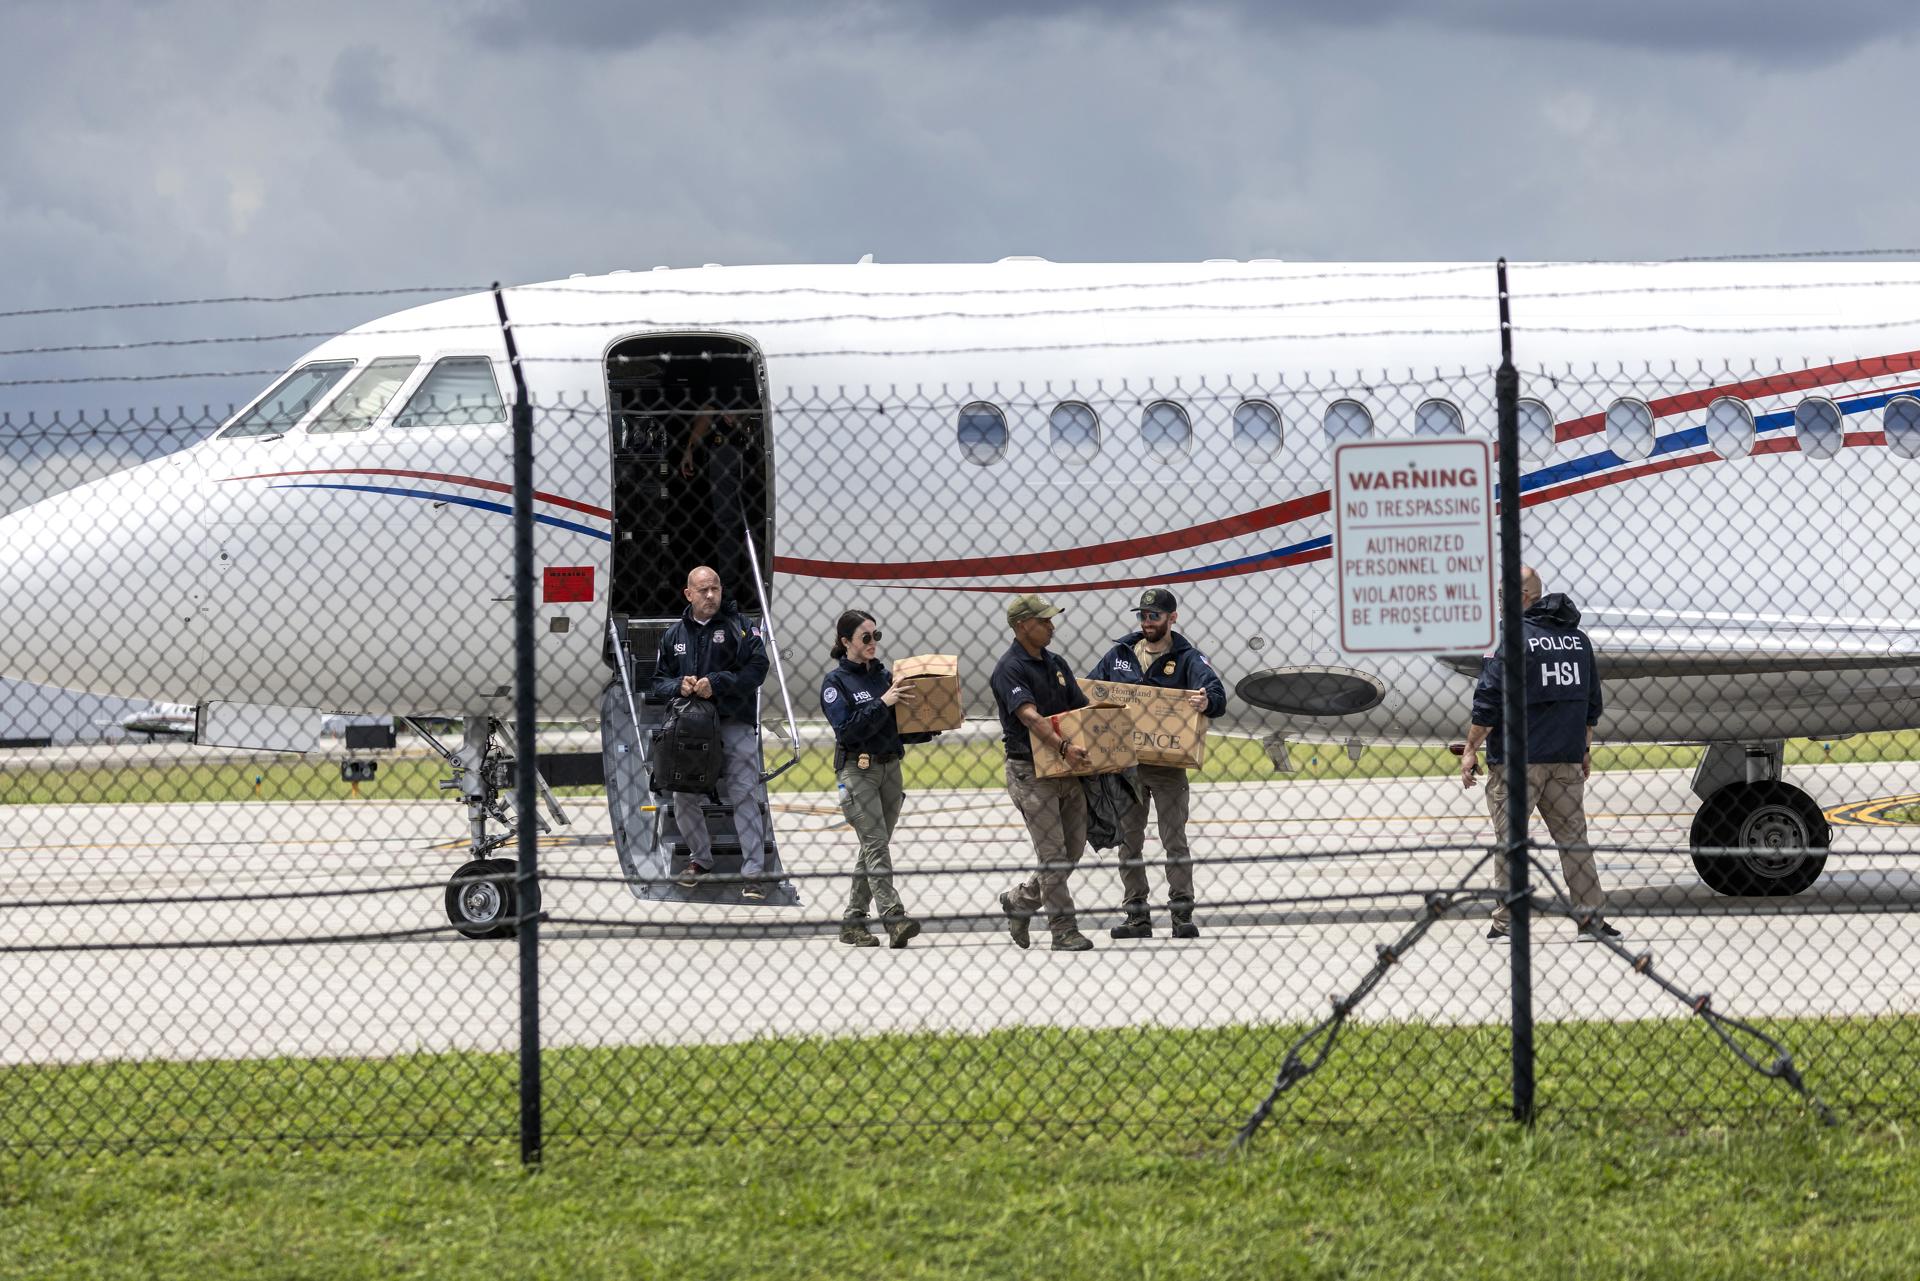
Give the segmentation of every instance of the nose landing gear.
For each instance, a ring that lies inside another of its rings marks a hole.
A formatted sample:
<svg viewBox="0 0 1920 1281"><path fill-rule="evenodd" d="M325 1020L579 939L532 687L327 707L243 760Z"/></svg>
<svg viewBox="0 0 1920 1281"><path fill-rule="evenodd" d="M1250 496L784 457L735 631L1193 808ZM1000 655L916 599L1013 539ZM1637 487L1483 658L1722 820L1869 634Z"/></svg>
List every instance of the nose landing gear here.
<svg viewBox="0 0 1920 1281"><path fill-rule="evenodd" d="M518 840L517 824L506 802L514 760L504 741L499 722L491 717L467 717L463 723L463 744L457 752L449 750L414 720L406 723L448 763L453 778L441 782L441 789L460 792L468 810L470 860L456 871L445 889L445 915L458 932L473 939L513 938L518 920L539 911L538 885L518 882L518 860L489 857L493 852ZM535 781L546 807L559 827L570 821L537 771ZM542 833L552 830L537 813L530 817ZM489 818L506 829L497 835L488 835Z"/></svg>

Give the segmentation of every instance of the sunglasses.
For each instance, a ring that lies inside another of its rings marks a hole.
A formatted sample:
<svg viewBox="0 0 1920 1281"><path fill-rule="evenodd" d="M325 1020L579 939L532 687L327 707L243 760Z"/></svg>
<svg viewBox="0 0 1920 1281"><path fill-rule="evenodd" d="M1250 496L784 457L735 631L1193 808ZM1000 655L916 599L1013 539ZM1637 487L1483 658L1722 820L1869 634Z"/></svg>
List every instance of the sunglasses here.
<svg viewBox="0 0 1920 1281"><path fill-rule="evenodd" d="M1143 610L1139 612L1142 619L1148 621L1160 621L1166 616L1163 612L1152 610Z"/></svg>
<svg viewBox="0 0 1920 1281"><path fill-rule="evenodd" d="M880 640L883 634L881 630L877 628L854 636L855 641L863 644L876 642Z"/></svg>

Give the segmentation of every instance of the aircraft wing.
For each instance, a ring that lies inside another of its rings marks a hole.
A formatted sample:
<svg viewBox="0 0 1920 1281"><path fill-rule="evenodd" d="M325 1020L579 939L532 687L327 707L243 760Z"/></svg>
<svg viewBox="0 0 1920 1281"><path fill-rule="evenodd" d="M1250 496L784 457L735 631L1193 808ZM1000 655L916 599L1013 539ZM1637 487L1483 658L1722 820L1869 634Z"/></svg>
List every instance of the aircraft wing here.
<svg viewBox="0 0 1920 1281"><path fill-rule="evenodd" d="M1712 617L1609 619L1604 615L1584 628L1593 642L1603 681L1655 678L1833 673L1920 667L1920 627L1837 620L1792 620ZM1480 655L1445 655L1439 660L1457 673L1478 675Z"/></svg>

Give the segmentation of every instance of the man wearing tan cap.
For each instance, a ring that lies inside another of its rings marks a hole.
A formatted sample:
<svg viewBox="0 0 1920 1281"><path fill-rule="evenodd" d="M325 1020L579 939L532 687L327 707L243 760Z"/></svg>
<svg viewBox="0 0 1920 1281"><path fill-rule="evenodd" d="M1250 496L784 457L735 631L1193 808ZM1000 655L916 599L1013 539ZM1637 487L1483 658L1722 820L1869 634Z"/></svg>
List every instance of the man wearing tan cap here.
<svg viewBox="0 0 1920 1281"><path fill-rule="evenodd" d="M1040 870L998 899L1014 943L1023 949L1030 945L1030 918L1044 906L1055 951L1090 951L1094 945L1077 929L1068 881L1086 846L1088 810L1079 777L1036 778L1033 761L1034 751L1054 751L1076 764L1086 764L1088 751L1058 736L1049 718L1089 704L1067 662L1048 650L1059 609L1037 595L1021 595L1008 605L1005 614L1015 640L993 669L990 681L1002 724L1007 788L1026 825Z"/></svg>

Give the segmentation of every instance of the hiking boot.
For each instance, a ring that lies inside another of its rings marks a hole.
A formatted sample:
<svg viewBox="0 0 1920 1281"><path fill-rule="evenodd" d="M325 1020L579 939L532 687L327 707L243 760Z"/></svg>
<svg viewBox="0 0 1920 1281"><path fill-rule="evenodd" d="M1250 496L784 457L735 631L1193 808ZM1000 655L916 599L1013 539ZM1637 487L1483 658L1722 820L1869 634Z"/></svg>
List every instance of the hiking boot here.
<svg viewBox="0 0 1920 1281"><path fill-rule="evenodd" d="M711 868L703 868L689 859L683 870L675 878L676 884L684 888L693 888L700 884L701 878L713 875Z"/></svg>
<svg viewBox="0 0 1920 1281"><path fill-rule="evenodd" d="M839 942L856 947L878 947L879 941L869 930L865 920L858 921L844 921L841 925L839 933Z"/></svg>
<svg viewBox="0 0 1920 1281"><path fill-rule="evenodd" d="M1173 924L1172 932L1174 939L1193 939L1199 937L1199 931L1193 920L1193 903L1191 899L1174 899L1169 904Z"/></svg>
<svg viewBox="0 0 1920 1281"><path fill-rule="evenodd" d="M1596 942L1606 938L1621 938L1621 932L1602 918L1596 917L1588 925L1579 929L1577 936L1578 941L1587 942Z"/></svg>
<svg viewBox="0 0 1920 1281"><path fill-rule="evenodd" d="M1152 937L1151 919L1146 901L1127 901L1123 906L1125 918L1122 924L1112 927L1109 932L1111 938L1118 940L1137 939L1147 939Z"/></svg>
<svg viewBox="0 0 1920 1281"><path fill-rule="evenodd" d="M921 927L918 922L907 917L902 916L886 920L885 926L889 939L889 947L893 949L904 949L909 941L921 932Z"/></svg>
<svg viewBox="0 0 1920 1281"><path fill-rule="evenodd" d="M752 902L765 902L768 897L768 890L764 882L748 882L741 887L740 894L743 901Z"/></svg>
<svg viewBox="0 0 1920 1281"><path fill-rule="evenodd" d="M1094 943L1076 929L1070 929L1053 935L1051 950L1058 952L1081 952L1094 949Z"/></svg>
<svg viewBox="0 0 1920 1281"><path fill-rule="evenodd" d="M1009 893L1004 892L999 895L999 904L1008 921L1008 932L1014 944L1023 950L1030 947L1030 914L1021 910L1014 905Z"/></svg>
<svg viewBox="0 0 1920 1281"><path fill-rule="evenodd" d="M1490 941L1501 941L1510 939L1510 929L1504 925L1495 923L1490 925L1485 937Z"/></svg>

